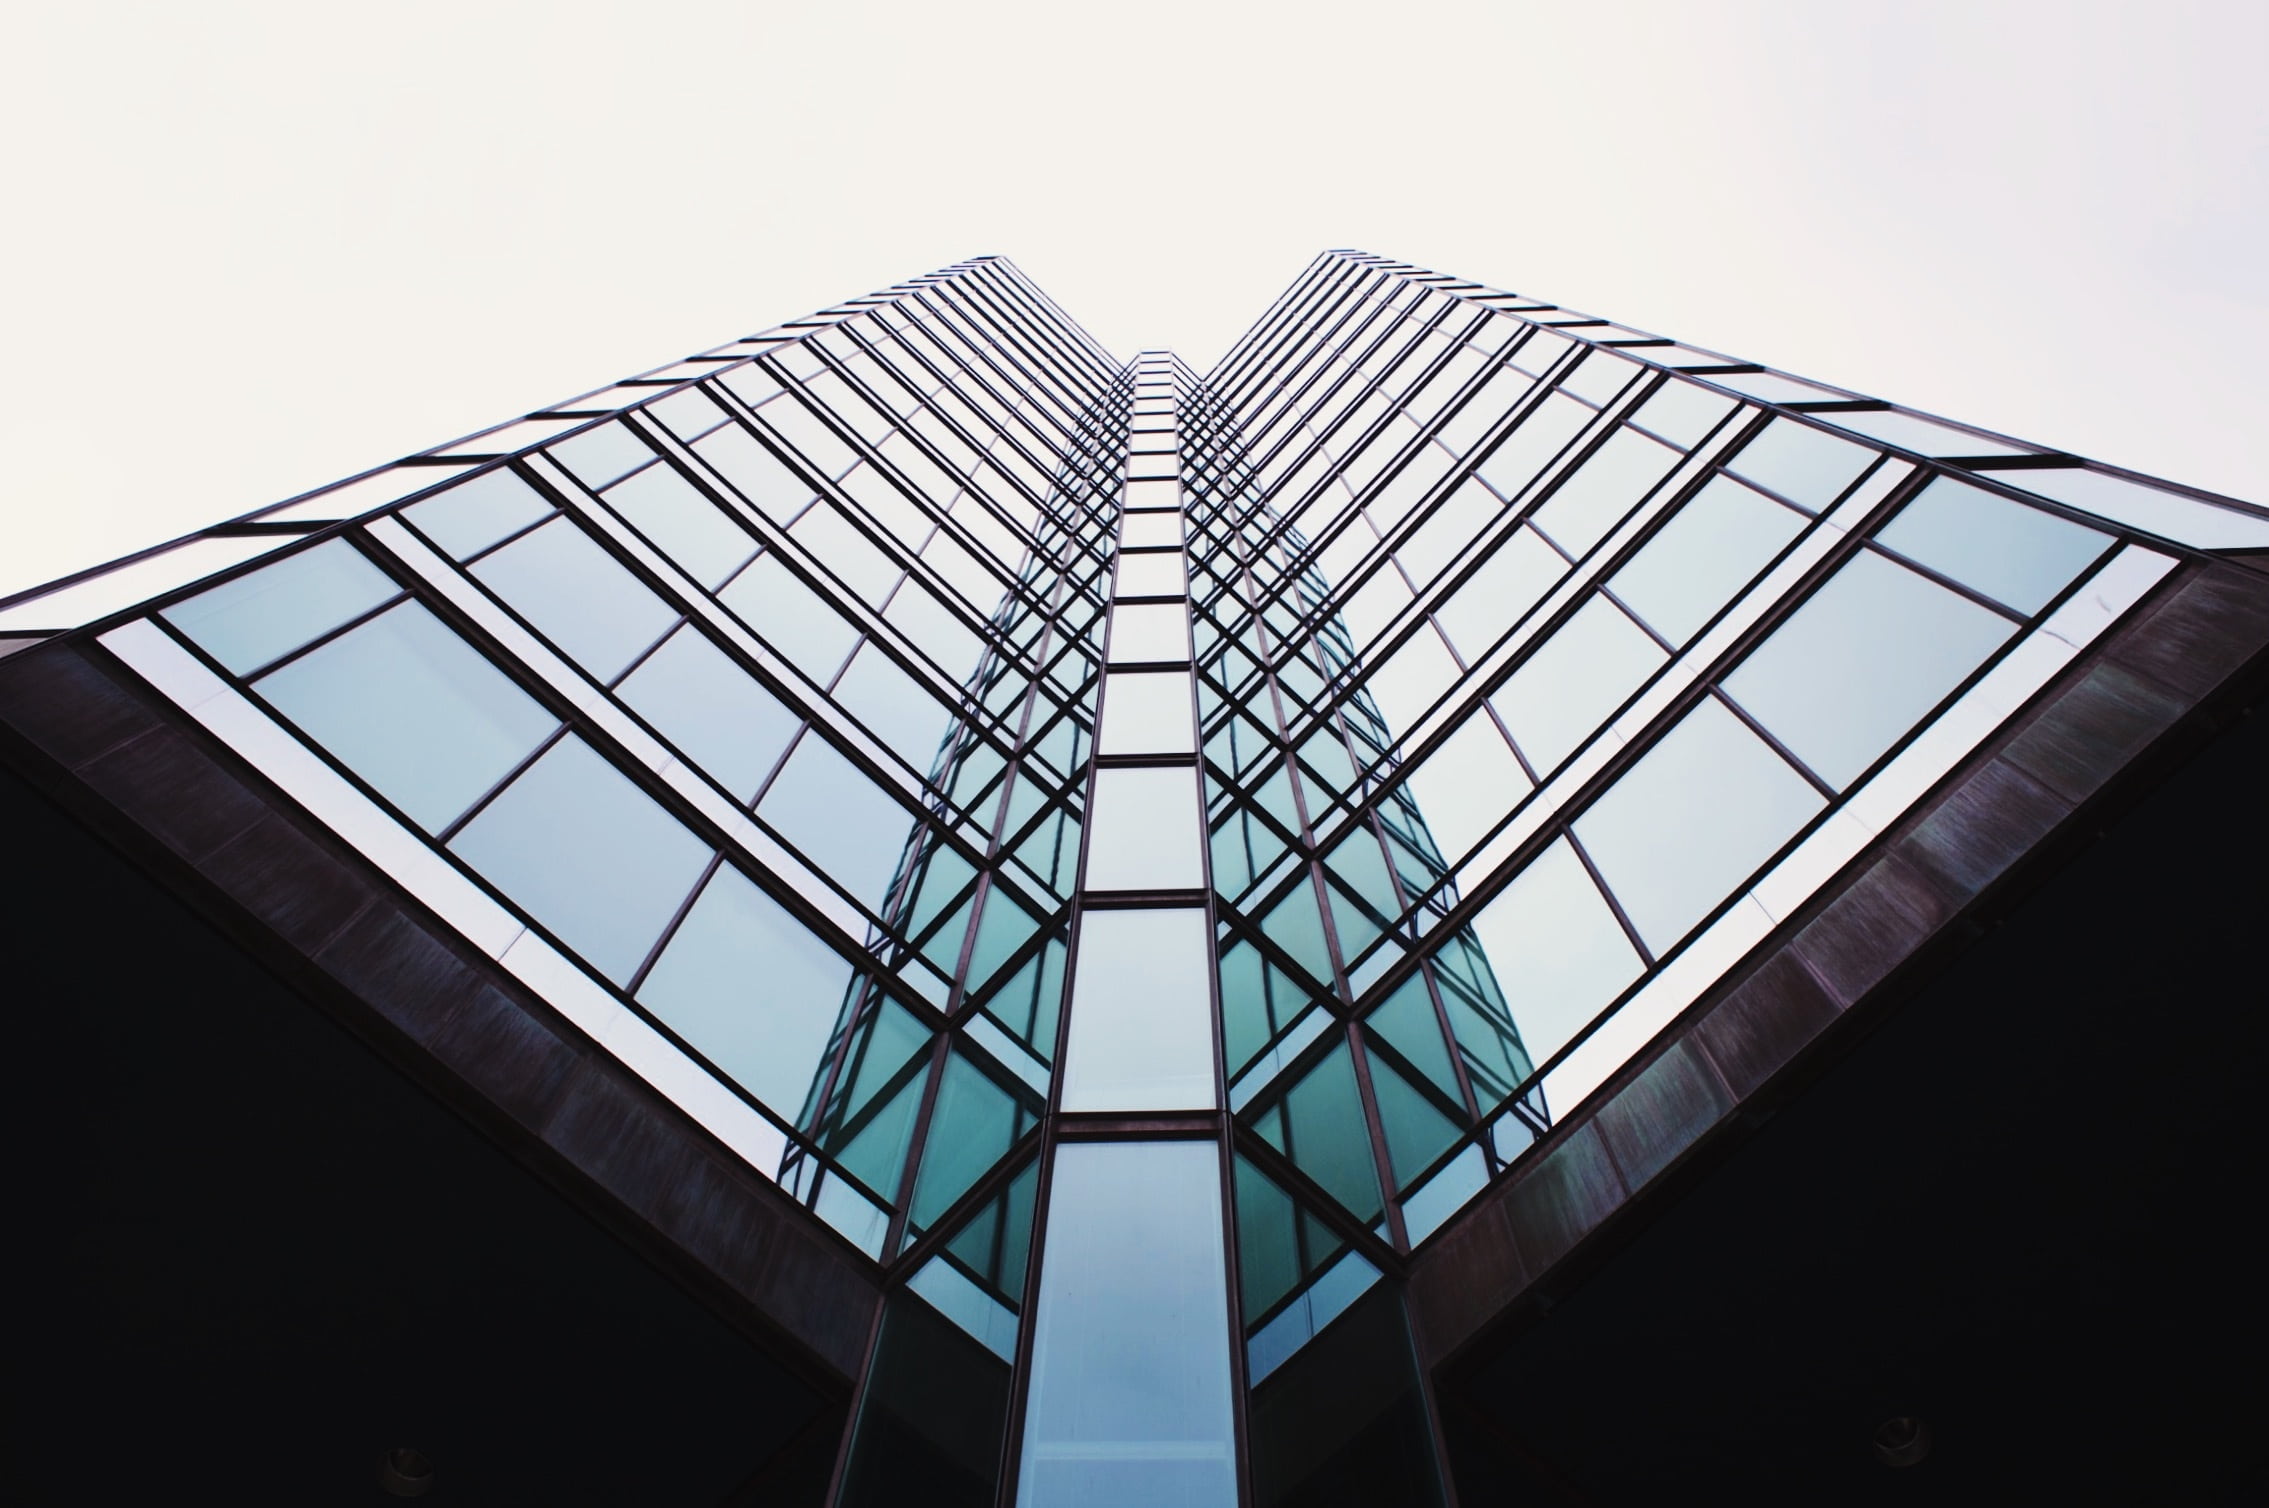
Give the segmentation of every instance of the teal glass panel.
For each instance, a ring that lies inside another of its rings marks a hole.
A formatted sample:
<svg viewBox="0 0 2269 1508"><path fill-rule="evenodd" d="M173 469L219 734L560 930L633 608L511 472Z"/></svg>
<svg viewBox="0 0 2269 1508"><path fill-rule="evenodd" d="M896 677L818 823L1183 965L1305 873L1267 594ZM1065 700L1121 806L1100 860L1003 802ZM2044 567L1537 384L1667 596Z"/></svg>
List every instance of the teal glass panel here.
<svg viewBox="0 0 2269 1508"><path fill-rule="evenodd" d="M1051 937L1038 953L1027 959L992 996L983 1001L983 1010L1033 1053L1043 1063L1054 1062L1068 949L1060 937Z"/></svg>
<svg viewBox="0 0 2269 1508"><path fill-rule="evenodd" d="M559 723L552 713L415 601L399 604L261 679L255 687L265 699L428 831L442 830L528 756Z"/></svg>
<svg viewBox="0 0 2269 1508"><path fill-rule="evenodd" d="M1253 1129L1360 1220L1368 1222L1382 1213L1376 1166L1349 1048L1344 1041L1275 1100L1250 1114Z"/></svg>
<svg viewBox="0 0 2269 1508"><path fill-rule="evenodd" d="M1374 1055L1369 1061L1374 1099L1377 1105L1390 1164L1398 1190L1407 1188L1460 1137L1460 1127L1420 1089L1408 1081L1389 1063Z"/></svg>
<svg viewBox="0 0 2269 1508"><path fill-rule="evenodd" d="M628 982L694 886L713 851L626 776L580 739L570 734L555 744L451 838L449 848L616 983Z"/></svg>
<svg viewBox="0 0 2269 1508"><path fill-rule="evenodd" d="M801 725L800 718L697 628L682 627L630 672L617 690L623 702L648 720L693 763L744 803L753 799Z"/></svg>
<svg viewBox="0 0 2269 1508"><path fill-rule="evenodd" d="M1314 996L1250 945L1239 941L1221 953L1219 964L1225 1058L1230 1078L1235 1078L1312 1003Z"/></svg>
<svg viewBox="0 0 2269 1508"><path fill-rule="evenodd" d="M1333 977L1330 955L1320 912L1312 884L1304 875L1287 895L1262 918L1262 933L1288 954L1318 982L1327 984Z"/></svg>
<svg viewBox="0 0 2269 1508"><path fill-rule="evenodd" d="M1026 1097L997 1082L960 1051L954 1051L947 1058L924 1144L923 1162L917 1174L909 1214L913 1227L926 1229L1011 1150L1037 1122L1037 1110Z"/></svg>
<svg viewBox="0 0 2269 1508"><path fill-rule="evenodd" d="M735 868L718 869L639 988L637 1000L724 1073L784 1119L793 1119L810 1099L825 1064L825 1049L856 982L852 966Z"/></svg>
<svg viewBox="0 0 2269 1508"><path fill-rule="evenodd" d="M1816 774L1833 786L1846 786L2017 631L2010 621L1871 551L1856 555L1807 600L1723 682L1726 690Z"/></svg>
<svg viewBox="0 0 2269 1508"><path fill-rule="evenodd" d="M1368 1026L1453 1101L1461 1097L1456 1074L1423 970L1411 976L1367 1017Z"/></svg>

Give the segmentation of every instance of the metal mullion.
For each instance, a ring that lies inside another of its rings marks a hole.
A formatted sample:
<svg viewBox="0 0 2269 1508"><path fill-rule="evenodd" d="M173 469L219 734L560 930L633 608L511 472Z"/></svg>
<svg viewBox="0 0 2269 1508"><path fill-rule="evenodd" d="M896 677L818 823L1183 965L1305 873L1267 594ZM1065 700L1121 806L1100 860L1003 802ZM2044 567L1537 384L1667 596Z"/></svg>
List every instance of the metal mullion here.
<svg viewBox="0 0 2269 1508"><path fill-rule="evenodd" d="M1359 276L1326 256L1319 256L1248 330L1208 375L1209 384L1215 384L1233 403L1244 404L1262 375L1283 367L1287 343L1296 347L1302 330L1313 328L1320 316L1315 311L1328 308L1335 299L1343 301L1359 283Z"/></svg>
<svg viewBox="0 0 2269 1508"><path fill-rule="evenodd" d="M1743 707L1716 682L1705 683L1709 697L1724 708L1785 761L1833 806L1840 801L1843 793L1817 773L1779 738ZM1998 648L1984 663L1989 664L2000 657Z"/></svg>

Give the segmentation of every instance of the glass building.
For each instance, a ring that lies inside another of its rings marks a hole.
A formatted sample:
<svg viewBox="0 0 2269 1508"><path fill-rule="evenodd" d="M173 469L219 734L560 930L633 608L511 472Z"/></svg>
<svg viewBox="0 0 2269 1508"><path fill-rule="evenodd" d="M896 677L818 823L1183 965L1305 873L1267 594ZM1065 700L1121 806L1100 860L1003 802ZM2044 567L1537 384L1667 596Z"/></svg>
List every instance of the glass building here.
<svg viewBox="0 0 2269 1508"><path fill-rule="evenodd" d="M1212 371L1106 351L1005 259L983 257L699 354L0 605L0 712L10 764L236 940L772 1354L816 1403L773 1449L803 1463L744 1501L1059 1505L1489 1502L1489 1369L1507 1334L1831 1057L1845 1020L1894 1009L1918 961L1954 948L2151 750L2257 696L2269 626L2269 514L1404 263L1333 251L1307 269Z"/></svg>

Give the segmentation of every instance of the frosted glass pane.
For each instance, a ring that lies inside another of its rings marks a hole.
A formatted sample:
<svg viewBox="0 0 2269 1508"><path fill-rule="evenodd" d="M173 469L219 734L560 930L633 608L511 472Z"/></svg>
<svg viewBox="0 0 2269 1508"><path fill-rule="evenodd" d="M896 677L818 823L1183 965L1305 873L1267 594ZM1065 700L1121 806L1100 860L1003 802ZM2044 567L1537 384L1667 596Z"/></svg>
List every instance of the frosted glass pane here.
<svg viewBox="0 0 2269 1508"><path fill-rule="evenodd" d="M1101 1111L1208 1109L1216 1104L1210 998L1210 960L1205 913L1197 908L1087 911L1081 921L1077 947L1062 1108Z"/></svg>
<svg viewBox="0 0 2269 1508"><path fill-rule="evenodd" d="M1219 1149L1209 1141L1132 1143L1070 1142L1059 1148L1053 1171L1018 1488L1020 1508L1232 1508L1237 1500Z"/></svg>

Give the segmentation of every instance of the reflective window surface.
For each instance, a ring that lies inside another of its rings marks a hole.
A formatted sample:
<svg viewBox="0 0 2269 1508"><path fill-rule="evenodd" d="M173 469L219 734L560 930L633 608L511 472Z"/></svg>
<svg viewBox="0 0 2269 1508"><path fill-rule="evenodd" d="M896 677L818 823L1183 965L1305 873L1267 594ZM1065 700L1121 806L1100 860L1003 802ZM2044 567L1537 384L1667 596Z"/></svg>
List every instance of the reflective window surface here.
<svg viewBox="0 0 2269 1508"><path fill-rule="evenodd" d="M783 1117L798 1116L815 1091L830 1035L844 1008L853 968L738 870L723 866L711 877L637 991L638 1000L729 1077Z"/></svg>
<svg viewBox="0 0 2269 1508"><path fill-rule="evenodd" d="M1688 928L1826 804L1826 798L1719 702L1706 699L1666 735L1575 823L1574 830L1649 949L1660 952L1679 940Z"/></svg>
<svg viewBox="0 0 2269 1508"><path fill-rule="evenodd" d="M1088 888L1100 890L1144 890L1190 888L1202 883L1201 829L1193 773L1181 768L1111 768L1097 771L1094 810L1088 842L1086 881Z"/></svg>
<svg viewBox="0 0 2269 1508"><path fill-rule="evenodd" d="M483 808L451 841L450 848L617 983L629 981L689 892L711 855L708 847L585 742L570 735L557 743Z"/></svg>
<svg viewBox="0 0 2269 1508"><path fill-rule="evenodd" d="M247 674L397 594L398 585L343 539L334 539L168 608L163 615L229 670Z"/></svg>
<svg viewBox="0 0 2269 1508"><path fill-rule="evenodd" d="M510 772L559 724L556 717L419 604L407 601L292 661L256 682L259 693L314 740L430 832L444 828Z"/></svg>
<svg viewBox="0 0 2269 1508"><path fill-rule="evenodd" d="M1066 1110L1156 1110L1209 1108L1215 1104L1209 950L1205 913L1195 908L1088 911L1080 924L1062 1105Z"/></svg>
<svg viewBox="0 0 2269 1508"><path fill-rule="evenodd" d="M2015 631L2007 620L1874 553L1861 553L1834 576L1726 680L1730 694L1821 777L1838 787L1847 784Z"/></svg>
<svg viewBox="0 0 2269 1508"><path fill-rule="evenodd" d="M1227 1508L1237 1502L1219 1149L1210 1142L1066 1143L1057 1154L1050 1197L1017 1500L1030 1508L1145 1508L1162 1503Z"/></svg>

